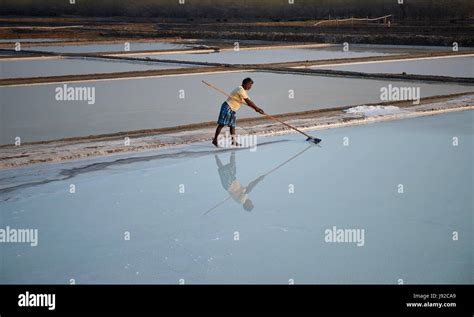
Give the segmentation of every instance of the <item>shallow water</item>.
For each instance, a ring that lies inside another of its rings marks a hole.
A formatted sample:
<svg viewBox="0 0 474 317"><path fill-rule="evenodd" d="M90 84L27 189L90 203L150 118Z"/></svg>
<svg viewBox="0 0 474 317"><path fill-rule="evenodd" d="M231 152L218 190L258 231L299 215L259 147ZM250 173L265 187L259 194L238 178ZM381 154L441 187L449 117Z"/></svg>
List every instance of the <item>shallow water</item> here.
<svg viewBox="0 0 474 317"><path fill-rule="evenodd" d="M52 84L21 87L0 87L1 101L0 107L1 115L0 144L13 143L14 138L19 136L23 142L57 139L66 137L94 135L115 132L166 127L217 120L220 107L226 97L204 85L200 80L205 80L230 91L241 83L242 79L250 75L256 83L248 95L266 111L271 114L285 113L377 102L380 102L381 88L390 85L420 87L421 97L474 91L473 86L450 84L422 84L415 82L386 81L336 77L327 77L257 72L247 73L235 73L203 74L137 79L96 81L77 83L70 83L67 87L84 87L95 88L95 104L90 104L86 101L57 101L55 90L64 84ZM249 108L242 105L237 118L255 117L259 115Z"/></svg>
<svg viewBox="0 0 474 317"><path fill-rule="evenodd" d="M10 42L14 43L19 42L21 43L26 42L51 42L62 41L65 39L51 38L25 38L23 39L0 39L0 43L5 42Z"/></svg>
<svg viewBox="0 0 474 317"><path fill-rule="evenodd" d="M352 44L349 49L375 49L382 50L384 49L392 51L416 52L425 51L442 51L451 52L453 48L451 45L445 46L437 46L415 45L399 45L377 44ZM473 47L468 47L458 46L458 51L470 51L474 49Z"/></svg>
<svg viewBox="0 0 474 317"><path fill-rule="evenodd" d="M126 41L122 44L94 44L74 45L40 46L28 47L28 50L45 51L49 52L68 53L77 53L100 52L116 52L125 51L125 45ZM165 42L139 43L135 43L132 41L128 41L129 45L130 43L129 51L154 50L179 49L188 47L184 44Z"/></svg>
<svg viewBox="0 0 474 317"><path fill-rule="evenodd" d="M388 50L366 49L351 50L345 53L341 48L290 48L282 49L274 48L272 49L254 50L224 51L216 53L182 54L173 54L147 55L147 57L158 59L168 59L184 61L192 61L216 63L237 64L251 64L270 63L315 60L350 58L387 55L394 54Z"/></svg>
<svg viewBox="0 0 474 317"><path fill-rule="evenodd" d="M223 165L231 163L232 150L216 151L208 144L197 144L172 150L122 156L116 161L113 157L0 171L0 183L23 181L24 187L0 192L0 227L39 229L38 246L0 242L0 283L69 283L72 278L77 284L98 283L177 283L181 278L187 283L287 283L292 278L296 284L354 283L397 284L402 280L406 284L472 284L473 250L473 134L474 110L455 113L352 127L310 132L324 139L320 147L308 146L299 135L291 135L258 139L257 151L244 150L234 151L235 162L219 171L217 157ZM230 197L222 185L233 176L244 186L255 184L249 195L254 207L250 213ZM326 242L326 231L334 228L364 230L363 243L345 242L336 243ZM28 178L43 180L43 184L29 184ZM455 135L460 143L455 147L451 142ZM69 193L71 183L77 187L74 194ZM459 234L459 240L452 240L454 230ZM348 147L343 144L345 136L349 141ZM399 184L403 184L403 193L399 193ZM128 231L131 240L125 240Z"/></svg>
<svg viewBox="0 0 474 317"><path fill-rule="evenodd" d="M325 69L371 73L396 73L400 74L404 72L408 74L460 77L474 77L474 57L468 57L436 58L430 59L414 60L390 62L374 62L347 65L319 66L310 67L317 69Z"/></svg>
<svg viewBox="0 0 474 317"><path fill-rule="evenodd" d="M15 60L8 60L0 61L0 78L44 77L49 76L74 75L83 74L108 73L132 71L138 71L156 69L171 69L189 67L189 65L179 64L140 62L132 62L109 60L87 59L60 58L56 59Z"/></svg>

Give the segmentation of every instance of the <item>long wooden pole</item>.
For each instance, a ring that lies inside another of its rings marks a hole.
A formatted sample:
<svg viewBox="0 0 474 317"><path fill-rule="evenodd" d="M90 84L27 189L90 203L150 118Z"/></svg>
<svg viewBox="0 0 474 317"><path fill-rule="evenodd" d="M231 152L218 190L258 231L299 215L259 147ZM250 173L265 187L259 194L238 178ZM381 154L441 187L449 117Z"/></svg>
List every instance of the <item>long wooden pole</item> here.
<svg viewBox="0 0 474 317"><path fill-rule="evenodd" d="M290 125L275 117L264 112L263 115L267 116L267 117L284 125L302 134L311 139L315 139L313 137L302 131L297 128ZM222 93L227 96L227 97L232 98L240 102L240 100L234 97L233 97L223 90L203 80L202 81L203 83L216 90Z"/></svg>

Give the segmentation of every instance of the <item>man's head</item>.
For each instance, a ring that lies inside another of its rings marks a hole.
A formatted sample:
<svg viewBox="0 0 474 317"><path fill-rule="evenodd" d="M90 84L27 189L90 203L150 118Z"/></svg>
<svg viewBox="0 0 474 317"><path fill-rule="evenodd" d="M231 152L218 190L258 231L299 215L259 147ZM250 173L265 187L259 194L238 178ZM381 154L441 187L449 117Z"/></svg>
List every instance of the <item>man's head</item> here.
<svg viewBox="0 0 474 317"><path fill-rule="evenodd" d="M249 212L253 210L254 206L251 200L249 199L248 199L244 202L243 207L244 209Z"/></svg>
<svg viewBox="0 0 474 317"><path fill-rule="evenodd" d="M249 90L251 89L253 84L253 80L250 78L245 78L242 82L242 86L245 90Z"/></svg>

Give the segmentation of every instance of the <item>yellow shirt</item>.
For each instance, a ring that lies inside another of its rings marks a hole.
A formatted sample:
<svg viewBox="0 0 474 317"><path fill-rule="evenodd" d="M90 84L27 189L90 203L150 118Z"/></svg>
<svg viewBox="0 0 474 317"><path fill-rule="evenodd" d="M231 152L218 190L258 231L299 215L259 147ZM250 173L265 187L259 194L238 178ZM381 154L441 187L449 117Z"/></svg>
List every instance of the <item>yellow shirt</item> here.
<svg viewBox="0 0 474 317"><path fill-rule="evenodd" d="M245 188L241 186L240 182L238 180L234 180L229 187L228 190L229 193L234 200L239 203L242 204L248 199L248 195L244 192L246 192Z"/></svg>
<svg viewBox="0 0 474 317"><path fill-rule="evenodd" d="M230 95L233 98L228 98L226 102L227 102L232 111L236 111L240 109L241 104L245 103L245 99L249 98L246 90L241 86L238 87L232 91Z"/></svg>

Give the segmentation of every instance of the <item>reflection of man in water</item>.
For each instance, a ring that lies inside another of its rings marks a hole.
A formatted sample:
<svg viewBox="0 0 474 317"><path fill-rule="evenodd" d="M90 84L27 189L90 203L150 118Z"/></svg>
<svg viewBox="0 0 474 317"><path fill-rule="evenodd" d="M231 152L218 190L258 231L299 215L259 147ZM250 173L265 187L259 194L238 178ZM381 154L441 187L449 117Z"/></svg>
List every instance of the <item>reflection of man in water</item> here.
<svg viewBox="0 0 474 317"><path fill-rule="evenodd" d="M236 178L236 168L235 151L232 151L230 157L230 162L224 166L218 156L216 154L215 157L216 163L218 167L218 171L221 181L223 187L236 202L243 205L243 208L247 211L251 211L254 207L254 206L248 195L251 191L260 181L264 179L264 175L261 176L249 183L249 185L245 187L241 185L239 181Z"/></svg>

